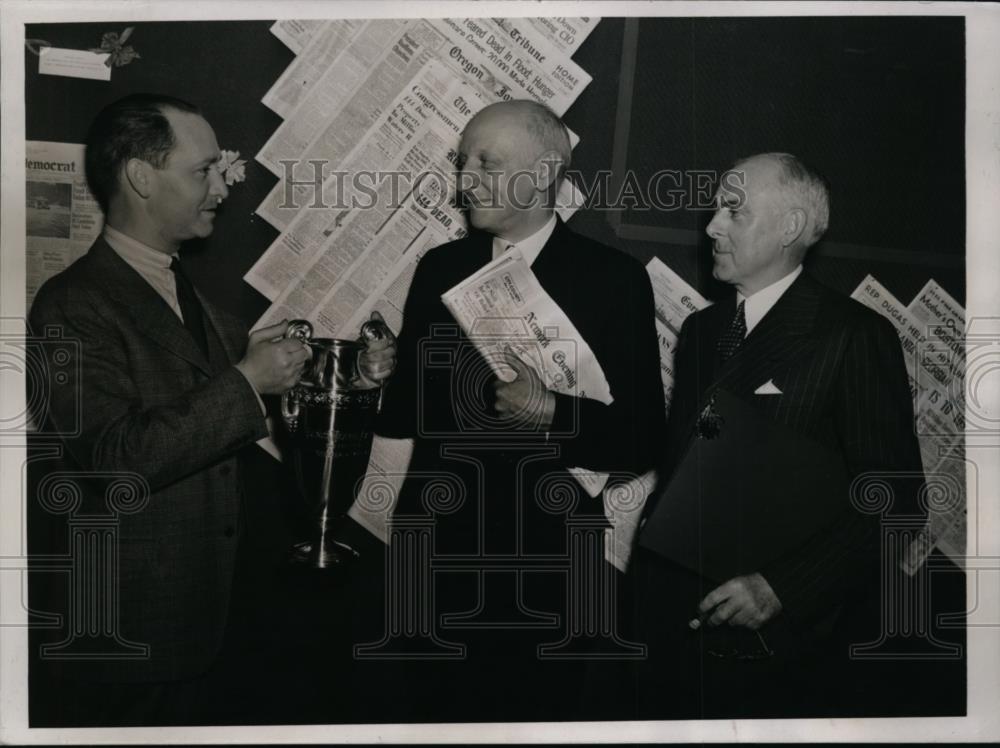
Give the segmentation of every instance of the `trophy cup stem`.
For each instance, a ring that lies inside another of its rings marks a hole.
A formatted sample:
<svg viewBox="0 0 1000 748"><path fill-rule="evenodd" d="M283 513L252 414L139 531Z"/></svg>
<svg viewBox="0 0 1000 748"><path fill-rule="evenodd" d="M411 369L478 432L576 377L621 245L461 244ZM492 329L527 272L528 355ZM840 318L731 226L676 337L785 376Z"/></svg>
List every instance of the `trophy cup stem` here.
<svg viewBox="0 0 1000 748"><path fill-rule="evenodd" d="M307 538L293 547L288 559L290 566L297 568L320 569L341 568L359 556L350 546L335 539L343 525L344 517L367 467L371 448L373 422L380 394L359 385L357 360L362 344L357 341L312 337L312 327L308 322L297 320L289 323L286 337L296 337L311 348L311 361L298 384L282 397L282 416L293 442L292 459L297 483L309 512L310 526Z"/></svg>
<svg viewBox="0 0 1000 748"><path fill-rule="evenodd" d="M323 464L323 471L321 481L321 503L318 527L318 537L314 542L311 561L313 566L317 568L326 568L338 564L343 560L337 550L333 548L327 537L327 531L331 524L330 509L330 495L333 473L335 441L336 410L331 408Z"/></svg>

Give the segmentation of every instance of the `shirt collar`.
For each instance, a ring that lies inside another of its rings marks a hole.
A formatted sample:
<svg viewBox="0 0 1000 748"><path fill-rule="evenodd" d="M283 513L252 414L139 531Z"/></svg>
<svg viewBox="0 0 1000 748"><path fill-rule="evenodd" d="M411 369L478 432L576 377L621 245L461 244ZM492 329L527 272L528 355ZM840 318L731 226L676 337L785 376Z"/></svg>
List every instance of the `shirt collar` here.
<svg viewBox="0 0 1000 748"><path fill-rule="evenodd" d="M147 269L153 271L169 269L172 259L176 257L176 253L169 255L155 249L105 223L103 231L103 237L109 246L133 267Z"/></svg>
<svg viewBox="0 0 1000 748"><path fill-rule="evenodd" d="M528 265L532 265L546 244L555 229L557 221L556 215L553 213L545 224L533 234L517 242L511 242L498 236L493 238L493 254L495 259L512 245L519 249Z"/></svg>
<svg viewBox="0 0 1000 748"><path fill-rule="evenodd" d="M798 277L803 269L801 264L787 275L766 287L746 298L737 291L737 304L745 300L745 314L747 334L754 328Z"/></svg>

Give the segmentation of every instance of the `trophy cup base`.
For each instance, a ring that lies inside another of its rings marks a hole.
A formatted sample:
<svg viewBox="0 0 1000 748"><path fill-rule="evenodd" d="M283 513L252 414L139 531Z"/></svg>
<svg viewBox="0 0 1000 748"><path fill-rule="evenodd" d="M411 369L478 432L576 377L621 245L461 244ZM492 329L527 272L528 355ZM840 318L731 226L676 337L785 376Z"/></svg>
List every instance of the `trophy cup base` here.
<svg viewBox="0 0 1000 748"><path fill-rule="evenodd" d="M286 561L288 566L294 568L322 570L342 570L351 565L359 558L359 554L348 545L328 539L324 541L305 541L295 544L290 550Z"/></svg>

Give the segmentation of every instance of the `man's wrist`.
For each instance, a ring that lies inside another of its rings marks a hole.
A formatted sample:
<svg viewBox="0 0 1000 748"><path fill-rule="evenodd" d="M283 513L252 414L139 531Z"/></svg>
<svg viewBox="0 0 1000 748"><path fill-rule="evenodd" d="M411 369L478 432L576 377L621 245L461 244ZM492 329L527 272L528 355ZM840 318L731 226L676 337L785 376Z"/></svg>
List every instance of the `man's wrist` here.
<svg viewBox="0 0 1000 748"><path fill-rule="evenodd" d="M267 410L260 393L257 389L253 382L241 366L239 362L233 366L245 378L256 398L261 409L262 414L266 416L267 414Z"/></svg>
<svg viewBox="0 0 1000 748"><path fill-rule="evenodd" d="M548 438L548 434L554 421L556 406L556 398L553 392L546 390L539 419L539 425L538 430L546 432L546 438Z"/></svg>

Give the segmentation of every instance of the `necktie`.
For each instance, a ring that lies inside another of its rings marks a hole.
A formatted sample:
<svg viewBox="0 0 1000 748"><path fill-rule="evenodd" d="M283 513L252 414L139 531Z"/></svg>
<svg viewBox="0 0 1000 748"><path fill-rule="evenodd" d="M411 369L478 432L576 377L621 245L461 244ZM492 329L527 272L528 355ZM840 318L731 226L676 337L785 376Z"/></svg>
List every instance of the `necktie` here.
<svg viewBox="0 0 1000 748"><path fill-rule="evenodd" d="M183 319L183 323L202 352L207 358L208 352L207 338L204 328L202 310L201 305L195 293L193 286L184 271L178 258L174 256L171 261L170 268L175 277L176 292Z"/></svg>
<svg viewBox="0 0 1000 748"><path fill-rule="evenodd" d="M746 335L745 299L739 303L735 314L729 327L726 331L720 338L718 342L718 352L721 364L726 362L736 351L742 343Z"/></svg>

